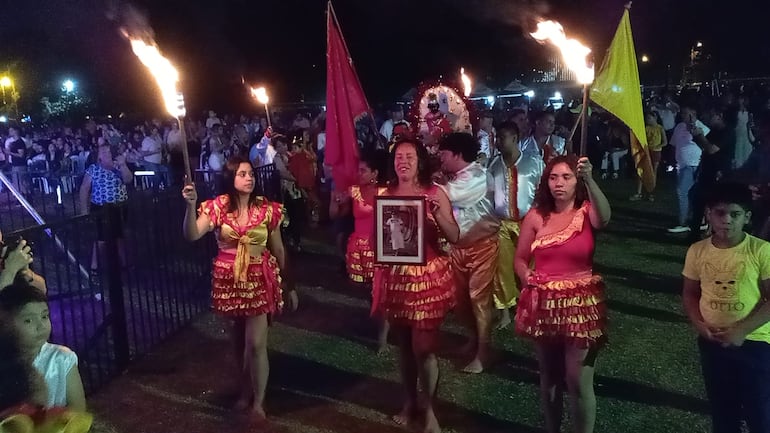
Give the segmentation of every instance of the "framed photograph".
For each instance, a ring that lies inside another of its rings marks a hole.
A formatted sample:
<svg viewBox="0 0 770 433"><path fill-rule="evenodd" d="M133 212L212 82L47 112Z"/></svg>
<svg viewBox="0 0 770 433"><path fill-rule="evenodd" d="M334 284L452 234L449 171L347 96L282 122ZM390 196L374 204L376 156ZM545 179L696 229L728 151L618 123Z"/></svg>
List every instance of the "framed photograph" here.
<svg viewBox="0 0 770 433"><path fill-rule="evenodd" d="M424 229L426 214L426 197L378 196L375 202L375 262L379 264L402 264L425 265L426 261L424 233Z"/></svg>

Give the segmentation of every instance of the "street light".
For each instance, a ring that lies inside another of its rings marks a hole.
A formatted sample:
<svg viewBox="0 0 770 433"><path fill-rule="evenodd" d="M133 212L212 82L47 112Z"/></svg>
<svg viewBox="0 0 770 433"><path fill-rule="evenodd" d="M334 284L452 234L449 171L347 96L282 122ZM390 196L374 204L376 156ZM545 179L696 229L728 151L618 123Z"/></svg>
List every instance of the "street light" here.
<svg viewBox="0 0 770 433"><path fill-rule="evenodd" d="M66 92L67 93L71 93L75 90L75 86L76 86L74 81L70 79L66 79L62 84L62 90Z"/></svg>
<svg viewBox="0 0 770 433"><path fill-rule="evenodd" d="M0 80L0 87L2 90L3 103L4 107L7 103L6 98L6 92L5 90L7 87L10 88L12 87L13 83L10 77L6 76L3 76Z"/></svg>
<svg viewBox="0 0 770 433"><path fill-rule="evenodd" d="M645 63L649 62L649 57L646 55L642 55L641 60L644 64Z"/></svg>

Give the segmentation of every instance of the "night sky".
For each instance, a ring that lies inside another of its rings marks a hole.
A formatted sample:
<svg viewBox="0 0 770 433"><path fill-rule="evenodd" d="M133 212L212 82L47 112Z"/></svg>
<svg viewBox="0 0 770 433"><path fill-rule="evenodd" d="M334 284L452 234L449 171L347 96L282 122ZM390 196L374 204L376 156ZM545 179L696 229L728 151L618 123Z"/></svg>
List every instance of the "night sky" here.
<svg viewBox="0 0 770 433"><path fill-rule="evenodd" d="M388 102L424 80L454 74L463 65L473 78L494 87L504 85L544 61L551 52L525 36L539 15L561 21L569 34L589 44L600 59L609 43L622 12L623 0L552 0L547 2L520 0L337 0L334 4L349 47L370 102ZM146 0L133 3L146 12L163 52L181 69L188 105L199 108L236 109L249 103L240 86L241 74L250 82L266 84L277 101L323 101L325 84L325 0ZM23 94L54 92L63 78L72 76L84 90L99 98L105 111L158 107L155 87L118 32L119 23L108 19L116 1L76 0L34 0L15 4L0 15L0 69L10 68ZM693 43L699 39L722 68L738 75L770 75L770 47L767 43L767 19L753 7L760 1L636 0L632 9L632 23L638 54L648 54L652 61L641 69L642 81L663 83L669 63L676 79Z"/></svg>

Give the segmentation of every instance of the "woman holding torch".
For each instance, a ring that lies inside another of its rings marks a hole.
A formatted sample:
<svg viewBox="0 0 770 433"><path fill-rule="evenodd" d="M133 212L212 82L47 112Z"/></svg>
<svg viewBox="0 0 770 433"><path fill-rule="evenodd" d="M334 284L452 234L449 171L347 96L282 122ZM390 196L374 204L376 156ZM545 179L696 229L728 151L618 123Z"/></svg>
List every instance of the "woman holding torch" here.
<svg viewBox="0 0 770 433"><path fill-rule="evenodd" d="M514 260L515 271L526 286L522 291L517 309L515 322L517 333L534 341L539 365L541 406L545 416L545 430L549 433L560 432L562 418L562 396L565 386L571 403L571 420L575 433L593 433L596 414L596 402L593 385L594 368L598 351L606 341L606 323L607 317L602 278L594 273L592 268L595 245L595 231L606 226L610 220L611 210L607 198L592 177L592 166L587 157L568 156L556 156L546 166L531 209L524 218ZM534 258L534 269L529 265Z"/></svg>
<svg viewBox="0 0 770 433"><path fill-rule="evenodd" d="M197 218L195 209L197 195L194 185L186 185L181 192L187 204L184 222L184 235L187 240L194 241L215 230L219 253L213 262L212 277L213 309L218 313L235 321L236 352L242 355L239 383L243 384L236 408L250 408L255 421L261 422L266 418L263 406L269 371L267 348L268 325L270 317L282 309L281 271L286 267L285 254L280 228L284 213L283 206L257 194L253 167L246 157L234 156L224 166L222 187L224 194L203 202L198 209ZM291 311L297 309L297 294L291 289L288 299Z"/></svg>

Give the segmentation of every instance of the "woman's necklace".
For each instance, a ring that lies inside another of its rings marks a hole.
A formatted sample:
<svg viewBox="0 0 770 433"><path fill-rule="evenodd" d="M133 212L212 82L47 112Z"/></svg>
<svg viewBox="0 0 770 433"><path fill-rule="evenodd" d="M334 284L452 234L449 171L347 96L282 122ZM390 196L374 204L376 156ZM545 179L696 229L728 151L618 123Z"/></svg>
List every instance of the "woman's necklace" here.
<svg viewBox="0 0 770 433"><path fill-rule="evenodd" d="M249 219L249 208L247 207L245 208L239 208L237 212L236 223L239 227L243 227L244 226L248 223Z"/></svg>

